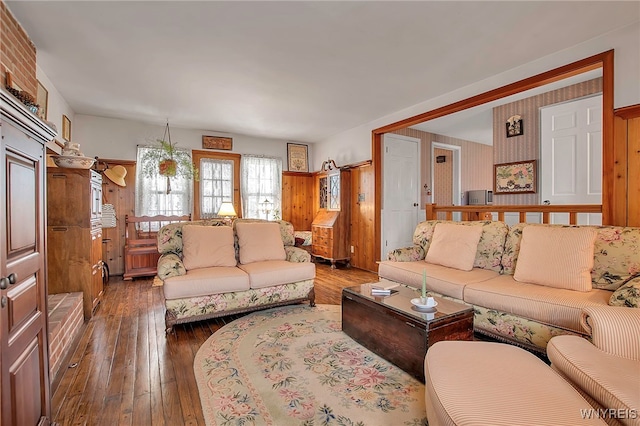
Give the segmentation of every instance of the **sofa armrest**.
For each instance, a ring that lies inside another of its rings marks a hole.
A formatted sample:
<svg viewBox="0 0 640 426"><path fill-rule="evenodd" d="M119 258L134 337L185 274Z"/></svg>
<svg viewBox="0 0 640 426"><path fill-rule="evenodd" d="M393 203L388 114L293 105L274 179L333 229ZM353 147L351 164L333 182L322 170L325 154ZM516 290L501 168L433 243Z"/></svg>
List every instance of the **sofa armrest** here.
<svg viewBox="0 0 640 426"><path fill-rule="evenodd" d="M595 346L607 353L629 359L640 360L640 339L638 339L638 332L640 329L640 309L622 307L602 306L584 307L583 310L581 320L582 325L585 330L590 333L592 342Z"/></svg>
<svg viewBox="0 0 640 426"><path fill-rule="evenodd" d="M305 250L298 247L292 246L285 246L286 258L287 261L297 263L311 262L311 255Z"/></svg>
<svg viewBox="0 0 640 426"><path fill-rule="evenodd" d="M167 253L160 256L157 266L157 275L160 279L164 280L170 277L177 276L186 275L186 269L182 261L179 256L173 253Z"/></svg>
<svg viewBox="0 0 640 426"><path fill-rule="evenodd" d="M426 254L423 248L418 245L413 245L415 246L395 249L389 252L387 256L387 260L399 262L404 262L413 261L424 260Z"/></svg>

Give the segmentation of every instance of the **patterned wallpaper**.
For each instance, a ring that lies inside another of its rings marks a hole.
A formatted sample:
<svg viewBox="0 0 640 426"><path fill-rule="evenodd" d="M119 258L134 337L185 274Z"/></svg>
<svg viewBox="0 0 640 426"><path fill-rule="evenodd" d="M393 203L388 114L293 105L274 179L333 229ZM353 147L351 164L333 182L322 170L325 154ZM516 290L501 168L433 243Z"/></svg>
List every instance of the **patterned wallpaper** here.
<svg viewBox="0 0 640 426"><path fill-rule="evenodd" d="M500 106L493 109L493 123L494 141L493 160L495 164L532 160L540 158L540 137L539 108L545 106L602 92L602 77L591 80ZM493 200L494 204L508 205L521 204L540 204L539 193L534 194L511 194L495 195ZM506 138L506 122L508 118L516 114L522 116L524 130L523 135Z"/></svg>

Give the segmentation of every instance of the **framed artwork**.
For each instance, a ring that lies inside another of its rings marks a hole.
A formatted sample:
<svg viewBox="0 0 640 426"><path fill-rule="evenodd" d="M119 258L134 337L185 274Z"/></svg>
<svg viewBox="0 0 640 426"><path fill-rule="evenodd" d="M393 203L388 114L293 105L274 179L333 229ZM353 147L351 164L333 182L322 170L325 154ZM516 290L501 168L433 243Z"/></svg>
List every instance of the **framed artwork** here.
<svg viewBox="0 0 640 426"><path fill-rule="evenodd" d="M232 138L228 137L222 137L202 135L202 145L204 149L232 150Z"/></svg>
<svg viewBox="0 0 640 426"><path fill-rule="evenodd" d="M523 121L520 115L514 115L507 120L506 125L506 138L523 135L524 129L523 125Z"/></svg>
<svg viewBox="0 0 640 426"><path fill-rule="evenodd" d="M308 159L308 146L303 144L287 143L288 163L288 171L299 172L309 172Z"/></svg>
<svg viewBox="0 0 640 426"><path fill-rule="evenodd" d="M536 193L537 171L537 160L530 160L530 161L506 163L494 165L494 194L532 193Z"/></svg>
<svg viewBox="0 0 640 426"><path fill-rule="evenodd" d="M65 115L63 115L62 120L62 138L66 141L71 141L71 122L69 118Z"/></svg>
<svg viewBox="0 0 640 426"><path fill-rule="evenodd" d="M48 92L44 86L42 85L40 81L37 81L37 94L36 101L39 106L39 110L38 115L42 120L47 120L48 104Z"/></svg>

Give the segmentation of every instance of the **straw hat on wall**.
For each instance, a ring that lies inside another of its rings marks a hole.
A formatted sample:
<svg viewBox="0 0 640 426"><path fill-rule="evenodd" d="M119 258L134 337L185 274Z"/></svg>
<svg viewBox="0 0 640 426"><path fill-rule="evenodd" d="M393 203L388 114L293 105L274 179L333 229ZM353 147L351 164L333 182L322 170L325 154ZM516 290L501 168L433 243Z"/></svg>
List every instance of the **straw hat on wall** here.
<svg viewBox="0 0 640 426"><path fill-rule="evenodd" d="M112 168L109 168L104 171L105 176L110 180L119 186L126 187L126 183L124 179L127 173L126 168L120 165L117 165Z"/></svg>

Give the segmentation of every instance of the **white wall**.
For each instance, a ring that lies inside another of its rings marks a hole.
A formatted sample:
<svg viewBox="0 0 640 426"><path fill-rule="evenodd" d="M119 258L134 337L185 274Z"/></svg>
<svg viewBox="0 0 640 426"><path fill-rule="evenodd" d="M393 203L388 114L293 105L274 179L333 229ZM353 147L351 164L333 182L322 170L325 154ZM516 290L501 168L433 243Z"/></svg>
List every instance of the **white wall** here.
<svg viewBox="0 0 640 426"><path fill-rule="evenodd" d="M127 120L76 114L74 125L73 142L80 143L80 147L84 154L91 157L97 156L107 159L136 160L136 146L152 144L164 136L165 124L157 125ZM178 147L193 149L202 149L202 135L233 137L233 153L263 155L281 157L283 162L283 169L287 170L287 141L274 139L261 138L236 134L214 133L204 130L184 129L172 126L170 122L171 142L176 142ZM309 156L311 161L313 147L309 144Z"/></svg>
<svg viewBox="0 0 640 426"><path fill-rule="evenodd" d="M335 160L338 166L372 159L372 147L371 134L372 130L496 88L585 58L614 48L614 104L616 108L640 103L640 22L626 27L540 59L502 73L449 93L440 97L429 100L330 137L314 146L314 155L313 170L318 170L323 160L329 157Z"/></svg>
<svg viewBox="0 0 640 426"><path fill-rule="evenodd" d="M47 111L47 120L56 126L58 134L57 141L64 142L61 135L62 133L62 116L65 115L72 121L71 131L72 140L74 136L74 128L73 124L75 114L50 80L40 67L36 65L36 77L48 92Z"/></svg>

